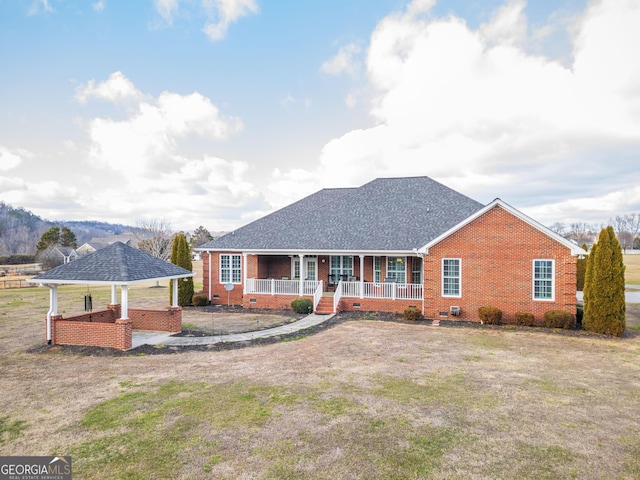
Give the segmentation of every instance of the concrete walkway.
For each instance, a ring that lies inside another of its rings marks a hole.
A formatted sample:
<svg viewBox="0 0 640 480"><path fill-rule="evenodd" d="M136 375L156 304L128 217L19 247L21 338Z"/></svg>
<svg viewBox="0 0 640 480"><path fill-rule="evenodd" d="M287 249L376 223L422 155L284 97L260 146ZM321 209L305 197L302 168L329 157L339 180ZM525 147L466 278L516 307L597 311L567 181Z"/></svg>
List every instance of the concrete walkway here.
<svg viewBox="0 0 640 480"><path fill-rule="evenodd" d="M166 332L141 331L137 330L133 332L132 343L132 349L145 344L152 345L178 346L197 345L201 345L248 341L260 338L265 338L294 333L301 330L318 325L332 318L335 315L320 315L312 314L292 323L267 329L242 333L223 335L191 337L173 336Z"/></svg>

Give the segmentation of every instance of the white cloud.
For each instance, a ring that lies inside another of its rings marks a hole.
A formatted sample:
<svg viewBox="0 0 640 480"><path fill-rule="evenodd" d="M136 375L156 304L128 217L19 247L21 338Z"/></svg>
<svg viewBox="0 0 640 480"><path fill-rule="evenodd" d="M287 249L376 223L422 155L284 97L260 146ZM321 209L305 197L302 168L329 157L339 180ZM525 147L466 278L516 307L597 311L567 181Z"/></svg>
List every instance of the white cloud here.
<svg viewBox="0 0 640 480"><path fill-rule="evenodd" d="M93 3L92 5L93 9L97 12L102 12L106 7L106 1L104 0L100 0L98 1Z"/></svg>
<svg viewBox="0 0 640 480"><path fill-rule="evenodd" d="M210 17L216 18L216 21L207 22L202 31L213 41L217 41L225 37L230 24L235 22L241 17L257 13L259 9L255 0L204 0L203 3Z"/></svg>
<svg viewBox="0 0 640 480"><path fill-rule="evenodd" d="M7 171L15 168L22 163L22 159L20 155L12 152L6 148L0 145L0 171Z"/></svg>
<svg viewBox="0 0 640 480"><path fill-rule="evenodd" d="M87 178L88 193L79 201L85 213L90 210L96 218L109 218L130 223L132 218L159 217L159 212L176 226L201 224L203 212L208 216L224 218L230 212L237 212L248 204L263 203L256 188L245 179L251 167L243 162L227 160L198 152L198 148L188 145L195 153L185 155L188 141L196 137L207 145L200 151L208 151L211 147L210 142L222 141L242 129L242 122L237 118L223 115L210 99L196 92L186 95L164 91L156 98L145 96L119 71L104 82L92 82L79 90L78 99L98 98L118 103L124 98L133 98L137 101L127 111L124 119L98 117L88 120L87 127L90 143L87 158L87 168L98 167L104 172ZM223 230L234 226L238 213L233 220L224 220ZM97 177L106 188L91 188Z"/></svg>
<svg viewBox="0 0 640 480"><path fill-rule="evenodd" d="M155 0L156 9L162 18L170 25L172 24L174 14L178 8L179 0Z"/></svg>
<svg viewBox="0 0 640 480"><path fill-rule="evenodd" d="M526 5L526 0L511 0L497 10L489 22L480 27L480 35L488 42L495 45L514 46L520 46L524 44L527 34L527 20L524 12Z"/></svg>
<svg viewBox="0 0 640 480"><path fill-rule="evenodd" d="M31 4L28 11L28 15L33 16L31 15L36 15L42 13L52 13L53 9L50 5L48 0L34 0Z"/></svg>
<svg viewBox="0 0 640 480"><path fill-rule="evenodd" d="M567 195L568 185L577 197L608 198L616 190L632 188L630 183L640 175L637 159L640 152L640 67L636 51L640 41L640 2L605 0L591 3L570 32L575 41L572 63L567 68L558 60L531 53L523 1L510 1L495 12L490 21L474 30L463 20L451 15L446 18L424 17L432 2L411 3L404 13L389 15L379 23L372 34L366 60L367 76L372 93L371 116L377 126L348 132L324 145L317 167L307 172L274 172L279 192L297 189L296 178L307 175L320 186L358 185L378 176L429 175L484 202L499 196L516 207L522 199L528 207L549 205L549 218L553 215L552 206ZM578 190L571 180L575 175L591 178L589 190ZM616 172L625 172L611 184L604 179L615 166ZM587 152L592 166L585 169Z"/></svg>
<svg viewBox="0 0 640 480"><path fill-rule="evenodd" d="M331 75L338 75L345 73L354 79L358 77L361 69L361 62L356 57L361 53L361 49L355 42L341 47L336 55L322 64L321 69L323 72Z"/></svg>
<svg viewBox="0 0 640 480"><path fill-rule="evenodd" d="M111 74L107 80L96 84L95 80L91 80L85 85L80 85L76 90L75 98L82 103L86 103L90 98L95 98L112 102L141 100L144 96L134 85L134 84L119 71Z"/></svg>

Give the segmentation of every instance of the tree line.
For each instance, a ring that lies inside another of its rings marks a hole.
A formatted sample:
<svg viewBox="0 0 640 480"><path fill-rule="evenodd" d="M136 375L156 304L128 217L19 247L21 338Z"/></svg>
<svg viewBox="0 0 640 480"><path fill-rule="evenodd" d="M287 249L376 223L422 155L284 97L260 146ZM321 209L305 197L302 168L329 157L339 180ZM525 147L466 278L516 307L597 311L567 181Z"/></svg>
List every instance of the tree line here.
<svg viewBox="0 0 640 480"><path fill-rule="evenodd" d="M610 218L607 225L601 224L591 224L583 222L576 222L568 224L557 222L548 227L553 231L566 238L574 241L580 245L584 244L591 245L596 241L600 231L608 226L612 227L618 241L623 251L629 249L640 249L640 213L633 213L620 215Z"/></svg>

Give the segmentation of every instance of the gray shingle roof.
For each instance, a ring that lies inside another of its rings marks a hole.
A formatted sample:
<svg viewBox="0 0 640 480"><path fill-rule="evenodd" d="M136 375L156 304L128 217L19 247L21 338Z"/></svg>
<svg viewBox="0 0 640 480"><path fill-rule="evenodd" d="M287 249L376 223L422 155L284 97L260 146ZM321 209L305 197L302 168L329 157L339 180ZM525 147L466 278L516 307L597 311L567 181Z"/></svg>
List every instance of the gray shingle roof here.
<svg viewBox="0 0 640 480"><path fill-rule="evenodd" d="M325 251L408 251L419 248L482 208L482 204L427 177L378 178L358 188L326 189L320 191L200 247L201 250L302 250Z"/></svg>
<svg viewBox="0 0 640 480"><path fill-rule="evenodd" d="M194 275L190 271L155 257L147 253L119 242L110 245L64 265L59 266L32 278L29 282L36 283L103 283L125 284L151 280L186 277Z"/></svg>

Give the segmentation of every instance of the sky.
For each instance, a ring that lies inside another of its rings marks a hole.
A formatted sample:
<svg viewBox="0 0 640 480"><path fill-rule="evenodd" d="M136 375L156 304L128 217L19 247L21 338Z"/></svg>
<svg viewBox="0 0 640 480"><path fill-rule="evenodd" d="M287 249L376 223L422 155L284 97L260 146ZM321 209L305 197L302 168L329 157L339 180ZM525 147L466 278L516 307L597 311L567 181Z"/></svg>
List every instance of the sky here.
<svg viewBox="0 0 640 480"><path fill-rule="evenodd" d="M94 220L132 225L149 220L164 220L178 230L191 231L201 225L212 231L229 231L324 188L357 187L379 177L428 176L486 205L497 197L544 224L582 222L602 224L614 216L640 211L640 1L634 0L307 0L96 0L0 0L0 200L52 220Z"/></svg>

